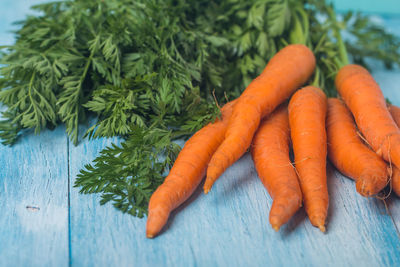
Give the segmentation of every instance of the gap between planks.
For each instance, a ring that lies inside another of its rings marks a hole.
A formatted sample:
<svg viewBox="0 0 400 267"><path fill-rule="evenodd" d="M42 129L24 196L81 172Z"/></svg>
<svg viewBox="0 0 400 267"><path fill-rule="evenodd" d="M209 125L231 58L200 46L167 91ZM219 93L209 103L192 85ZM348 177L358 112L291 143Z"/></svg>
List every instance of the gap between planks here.
<svg viewBox="0 0 400 267"><path fill-rule="evenodd" d="M67 140L67 144L66 148L67 150L67 170L68 184L67 182L68 188L67 190L68 194L67 200L68 212L68 266L71 267L72 265L72 251L71 232L71 207L70 203L71 187L71 181L70 162L70 148L69 150L70 145L70 141L68 135L66 135Z"/></svg>

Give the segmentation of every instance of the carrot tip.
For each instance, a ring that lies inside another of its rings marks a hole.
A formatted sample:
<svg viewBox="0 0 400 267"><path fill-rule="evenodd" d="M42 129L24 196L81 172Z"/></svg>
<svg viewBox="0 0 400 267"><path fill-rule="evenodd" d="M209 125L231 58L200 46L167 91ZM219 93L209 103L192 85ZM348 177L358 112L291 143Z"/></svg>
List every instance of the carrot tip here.
<svg viewBox="0 0 400 267"><path fill-rule="evenodd" d="M146 235L148 239L149 237L150 239L154 238L154 235L152 234L148 234Z"/></svg>
<svg viewBox="0 0 400 267"><path fill-rule="evenodd" d="M213 183L209 181L211 181L212 180L207 177L204 184L203 189L205 194L206 194L211 190L212 186Z"/></svg>
<svg viewBox="0 0 400 267"><path fill-rule="evenodd" d="M321 232L325 232L326 230L325 225L325 221L324 217L326 217L321 215L323 214L318 214L320 215L316 215L310 218L310 221L313 226L319 228Z"/></svg>
<svg viewBox="0 0 400 267"><path fill-rule="evenodd" d="M277 233L279 231L280 227L277 225L273 225L272 227Z"/></svg>

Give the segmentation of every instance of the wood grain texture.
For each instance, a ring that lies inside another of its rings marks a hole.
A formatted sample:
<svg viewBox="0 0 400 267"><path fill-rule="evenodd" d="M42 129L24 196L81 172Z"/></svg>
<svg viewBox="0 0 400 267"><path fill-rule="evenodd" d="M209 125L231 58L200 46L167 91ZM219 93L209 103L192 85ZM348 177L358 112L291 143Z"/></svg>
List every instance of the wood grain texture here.
<svg viewBox="0 0 400 267"><path fill-rule="evenodd" d="M44 131L38 137L31 134L25 137L17 144L11 148L0 145L0 193L0 246L0 266L68 266L69 257L68 240L68 182L67 139L62 126L54 131Z"/></svg>
<svg viewBox="0 0 400 267"><path fill-rule="evenodd" d="M392 217L392 219L394 223L396 226L398 236L400 239L400 197L396 196L394 196L387 201L388 208Z"/></svg>

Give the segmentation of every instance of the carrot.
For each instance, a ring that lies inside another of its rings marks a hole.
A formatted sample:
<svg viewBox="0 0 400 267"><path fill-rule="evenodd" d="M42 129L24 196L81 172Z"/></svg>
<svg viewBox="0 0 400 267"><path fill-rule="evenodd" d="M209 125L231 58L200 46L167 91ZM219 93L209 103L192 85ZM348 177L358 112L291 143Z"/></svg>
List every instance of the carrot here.
<svg viewBox="0 0 400 267"><path fill-rule="evenodd" d="M164 182L157 189L153 194L150 199L148 211L149 211L146 228L146 234L148 238L152 238L159 233L167 221L170 213L187 199L192 194L199 184L204 176L207 165L211 157L222 141L223 141L228 122L232 112L235 101L228 102L221 110L222 114L222 119L206 126L193 135L186 143L184 147L179 154L174 164Z"/></svg>
<svg viewBox="0 0 400 267"><path fill-rule="evenodd" d="M296 170L297 170L304 199L305 208L311 223L323 232L325 231L325 221L327 214L329 200L327 186L326 167L327 145L325 126L325 121L327 106L327 99L324 93L318 88L311 86L307 86L294 94L289 103L289 120L294 153Z"/></svg>
<svg viewBox="0 0 400 267"><path fill-rule="evenodd" d="M290 132L288 116L287 105L283 105L262 121L259 128L254 136L252 147L252 157L259 177L273 199L273 203L270 211L269 218L270 224L276 231L292 217L301 206L302 202L302 194L295 170L291 163L289 156L289 152Z"/></svg>
<svg viewBox="0 0 400 267"><path fill-rule="evenodd" d="M225 139L213 156L209 164L207 171L207 177L204 186L204 192L208 193L214 183L225 170L243 155L250 146L253 136L259 125L262 118L268 115L280 104L286 99L300 86L308 80L315 67L315 58L312 52L305 45L289 45L278 52L269 62L261 74L254 80L249 85L239 98L235 106L226 132Z"/></svg>
<svg viewBox="0 0 400 267"><path fill-rule="evenodd" d="M335 80L336 87L338 91L354 116L358 128L376 153L387 161L391 162L398 167L400 167L400 131L390 114L386 105L385 99L380 88L368 71L362 67L357 65L346 65L339 70Z"/></svg>
<svg viewBox="0 0 400 267"><path fill-rule="evenodd" d="M390 113L397 126L399 126L400 124L400 108L394 105L390 104L387 105L387 106Z"/></svg>
<svg viewBox="0 0 400 267"><path fill-rule="evenodd" d="M392 189L400 198L400 171L397 167L393 166L392 167L392 179L391 181Z"/></svg>
<svg viewBox="0 0 400 267"><path fill-rule="evenodd" d="M358 135L354 120L350 112L341 100L334 98L328 98L328 110L326 124L328 143L328 156L330 160L340 172L356 181L356 190L363 196L369 197L376 194L384 188L388 184L389 172L387 164L374 152L366 146Z"/></svg>
<svg viewBox="0 0 400 267"><path fill-rule="evenodd" d="M393 191L399 196L400 196L400 171L397 167L392 165L392 181L391 179L392 187ZM389 113L390 111L391 115L398 127L400 126L400 108L394 105L388 105Z"/></svg>

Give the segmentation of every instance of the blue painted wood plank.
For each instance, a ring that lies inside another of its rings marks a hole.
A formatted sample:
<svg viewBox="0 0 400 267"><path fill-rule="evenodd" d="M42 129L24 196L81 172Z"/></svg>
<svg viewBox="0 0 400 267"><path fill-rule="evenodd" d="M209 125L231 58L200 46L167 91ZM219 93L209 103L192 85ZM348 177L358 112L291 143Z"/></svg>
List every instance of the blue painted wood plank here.
<svg viewBox="0 0 400 267"><path fill-rule="evenodd" d="M47 2L47 0L1 0L0 3L0 45L10 45L14 43L14 35L11 33L19 28L15 25L13 25L14 22L25 19L27 14L38 14L31 10L30 9L31 6L37 4Z"/></svg>
<svg viewBox="0 0 400 267"><path fill-rule="evenodd" d="M97 197L79 195L76 189L71 189L71 250L73 266L106 266L110 265L127 266L227 266L288 266L293 265L322 266L349 266L353 265L382 266L400 264L400 243L392 219L385 211L385 206L375 199L365 199L356 193L354 183L331 170L329 172L329 187L331 198L330 212L326 235L311 226L303 211L299 212L291 222L278 233L274 232L268 224L268 211L272 202L256 175L250 156L246 155L222 175L209 195L203 195L199 189L191 199L172 216L166 230L154 240L145 239L145 220L121 214L110 205L99 207ZM77 147L70 147L70 166L72 178L76 175L85 162L89 162L95 157L100 149L111 143L107 140L98 140L90 143L86 142Z"/></svg>
<svg viewBox="0 0 400 267"><path fill-rule="evenodd" d="M11 148L0 145L0 193L0 246L0 266L67 266L69 259L68 236L68 184L67 141L63 126L53 131L44 131L38 136L31 134L25 137L17 144Z"/></svg>
<svg viewBox="0 0 400 267"><path fill-rule="evenodd" d="M400 239L400 197L398 196L392 196L391 198L386 201L387 205L393 220L394 224L396 225L397 233Z"/></svg>
<svg viewBox="0 0 400 267"><path fill-rule="evenodd" d="M0 199L0 253L0 266L67 266L69 259L68 234L68 175L67 152L67 139L64 132L66 130L62 127L52 132L46 130L39 136L30 135L23 138L21 142L11 148L0 145ZM0 5L0 45L8 45L14 42L12 31L18 28L11 23L25 18L26 14L34 14L28 7L47 0L1 0Z"/></svg>

